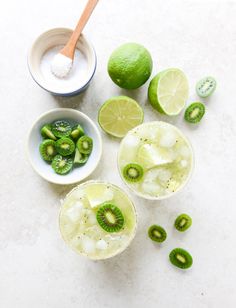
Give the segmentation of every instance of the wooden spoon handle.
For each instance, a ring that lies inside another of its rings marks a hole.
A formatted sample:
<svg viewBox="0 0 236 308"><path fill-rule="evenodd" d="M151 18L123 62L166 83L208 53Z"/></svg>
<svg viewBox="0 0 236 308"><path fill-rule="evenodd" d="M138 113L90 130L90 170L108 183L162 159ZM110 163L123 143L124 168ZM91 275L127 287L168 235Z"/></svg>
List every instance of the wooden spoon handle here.
<svg viewBox="0 0 236 308"><path fill-rule="evenodd" d="M69 40L62 50L59 52L66 56L72 59L73 61L76 44L81 34L81 33L90 17L99 0L88 0L87 4L78 22L76 27Z"/></svg>

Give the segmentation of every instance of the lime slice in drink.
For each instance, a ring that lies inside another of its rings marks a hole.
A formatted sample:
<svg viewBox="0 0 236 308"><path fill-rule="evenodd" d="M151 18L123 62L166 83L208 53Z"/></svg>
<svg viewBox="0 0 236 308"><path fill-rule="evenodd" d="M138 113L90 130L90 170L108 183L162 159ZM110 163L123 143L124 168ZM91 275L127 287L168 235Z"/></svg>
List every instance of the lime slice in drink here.
<svg viewBox="0 0 236 308"><path fill-rule="evenodd" d="M102 129L107 133L113 136L121 138L125 136L128 131L133 128L142 123L144 115L142 109L136 101L126 96L118 96L110 99L105 102L102 106L99 111L98 117L98 121Z"/></svg>
<svg viewBox="0 0 236 308"><path fill-rule="evenodd" d="M184 107L187 99L188 98L189 88L187 79L184 73L180 70L175 68L171 68L161 72L154 77L150 83L148 93L149 100L152 106L161 113L166 115L173 116L179 114Z"/></svg>

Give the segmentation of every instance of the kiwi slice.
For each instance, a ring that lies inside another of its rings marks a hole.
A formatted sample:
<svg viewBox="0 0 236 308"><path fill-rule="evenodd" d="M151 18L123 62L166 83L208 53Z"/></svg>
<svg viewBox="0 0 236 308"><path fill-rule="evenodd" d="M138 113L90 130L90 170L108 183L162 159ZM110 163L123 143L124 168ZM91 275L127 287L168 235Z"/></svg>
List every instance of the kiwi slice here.
<svg viewBox="0 0 236 308"><path fill-rule="evenodd" d="M167 237L167 234L164 228L158 225L153 225L151 226L150 226L148 230L148 234L150 239L156 242L158 242L160 243L165 241Z"/></svg>
<svg viewBox="0 0 236 308"><path fill-rule="evenodd" d="M185 112L185 113L184 117L187 122L195 124L199 122L200 122L203 117L205 113L205 107L203 103L199 102L195 102L188 106L188 107Z"/></svg>
<svg viewBox="0 0 236 308"><path fill-rule="evenodd" d="M199 96L203 98L205 98L209 96L215 91L216 87L216 81L213 77L209 76L207 76L198 81L196 85L196 91Z"/></svg>
<svg viewBox="0 0 236 308"><path fill-rule="evenodd" d="M87 162L89 155L80 153L78 149L76 148L75 152L74 163L75 164L85 164Z"/></svg>
<svg viewBox="0 0 236 308"><path fill-rule="evenodd" d="M64 137L56 141L56 148L58 153L64 156L67 156L72 154L75 150L75 143L69 138Z"/></svg>
<svg viewBox="0 0 236 308"><path fill-rule="evenodd" d="M77 125L72 128L71 137L76 141L77 141L79 137L83 136L85 134L84 131L84 130L81 125Z"/></svg>
<svg viewBox="0 0 236 308"><path fill-rule="evenodd" d="M66 174L72 169L73 165L73 160L72 158L68 156L69 157L62 157L64 156L57 154L53 159L52 163L52 167L56 173L62 175Z"/></svg>
<svg viewBox="0 0 236 308"><path fill-rule="evenodd" d="M53 133L52 132L52 126L51 124L47 124L43 126L40 131L43 138L49 139L48 138L53 140L56 141L57 139Z"/></svg>
<svg viewBox="0 0 236 308"><path fill-rule="evenodd" d="M55 141L54 141L50 139L45 139L40 145L39 150L41 155L44 160L49 162L53 160L54 156L57 154L56 145Z"/></svg>
<svg viewBox="0 0 236 308"><path fill-rule="evenodd" d="M100 207L96 215L97 221L101 228L108 232L117 232L121 230L124 225L124 217L121 211L118 207L111 203L105 202Z"/></svg>
<svg viewBox="0 0 236 308"><path fill-rule="evenodd" d="M175 248L170 252L169 257L170 262L177 267L181 268L182 269L186 269L191 267L193 263L193 260L191 255L185 250L181 248Z"/></svg>
<svg viewBox="0 0 236 308"><path fill-rule="evenodd" d="M66 137L70 136L72 129L70 125L67 121L63 120L57 120L59 121L55 121L52 125L52 131L55 136L59 138Z"/></svg>
<svg viewBox="0 0 236 308"><path fill-rule="evenodd" d="M175 227L178 231L183 232L187 230L192 224L192 220L190 216L186 214L180 214L176 219L174 225Z"/></svg>
<svg viewBox="0 0 236 308"><path fill-rule="evenodd" d="M93 141L89 136L83 135L85 136L80 137L77 142L76 145L80 153L85 154L90 154L92 152L93 146Z"/></svg>
<svg viewBox="0 0 236 308"><path fill-rule="evenodd" d="M129 182L138 182L142 179L143 175L143 169L139 164L135 163L131 163L127 165L126 165L123 170L123 177Z"/></svg>

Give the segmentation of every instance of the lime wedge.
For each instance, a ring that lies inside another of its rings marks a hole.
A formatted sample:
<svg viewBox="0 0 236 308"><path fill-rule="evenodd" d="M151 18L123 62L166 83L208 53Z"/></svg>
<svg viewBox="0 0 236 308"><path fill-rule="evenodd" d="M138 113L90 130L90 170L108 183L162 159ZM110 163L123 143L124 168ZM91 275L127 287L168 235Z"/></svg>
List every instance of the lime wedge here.
<svg viewBox="0 0 236 308"><path fill-rule="evenodd" d="M188 98L189 88L187 79L184 73L178 69L172 68L161 72L153 78L149 85L148 94L149 99L152 106L161 113L166 115L173 116L179 114L184 107L187 99Z"/></svg>
<svg viewBox="0 0 236 308"><path fill-rule="evenodd" d="M124 96L118 96L110 99L105 102L102 106L99 111L98 117L98 121L102 129L107 133L113 136L121 138L125 136L128 131L133 128L142 123L144 115L142 109L136 101L128 97Z"/></svg>

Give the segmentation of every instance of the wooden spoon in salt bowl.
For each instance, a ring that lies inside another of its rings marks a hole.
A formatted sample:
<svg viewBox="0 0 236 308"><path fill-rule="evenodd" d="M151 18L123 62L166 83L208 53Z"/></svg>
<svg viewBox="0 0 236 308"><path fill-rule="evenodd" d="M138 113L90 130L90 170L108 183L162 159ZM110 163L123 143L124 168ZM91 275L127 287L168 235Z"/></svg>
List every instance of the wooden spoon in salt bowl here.
<svg viewBox="0 0 236 308"><path fill-rule="evenodd" d="M54 75L59 78L65 78L69 73L72 67L77 42L83 30L93 11L99 0L88 0L87 4L78 22L76 27L67 43L53 59L51 65L51 70Z"/></svg>

